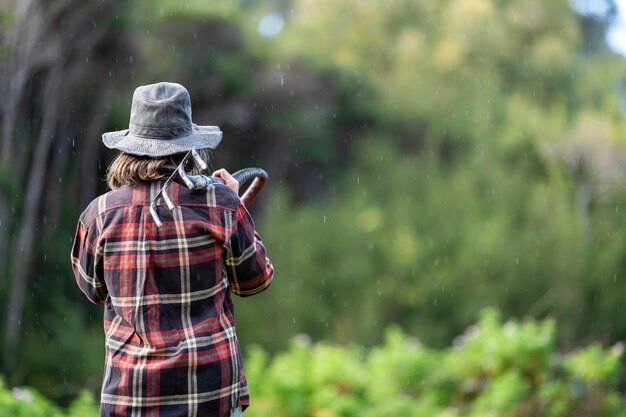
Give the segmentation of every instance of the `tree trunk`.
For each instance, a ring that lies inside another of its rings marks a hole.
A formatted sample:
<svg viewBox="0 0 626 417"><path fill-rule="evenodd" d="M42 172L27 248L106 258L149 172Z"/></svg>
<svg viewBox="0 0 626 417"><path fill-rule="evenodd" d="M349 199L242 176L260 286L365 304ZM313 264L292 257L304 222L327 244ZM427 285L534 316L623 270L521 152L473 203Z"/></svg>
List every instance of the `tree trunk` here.
<svg viewBox="0 0 626 417"><path fill-rule="evenodd" d="M103 73L105 64L108 72L113 60L108 54L131 49L128 45L119 41L123 33L105 16L112 16L120 7L121 1L93 2L85 0L21 0L12 4L14 24L4 30L3 38L11 53L10 57L1 63L3 95L0 114L2 138L0 144L0 173L8 182L0 185L0 294L6 298L6 315L0 328L4 335L3 358L4 372L8 378L15 368L28 287L32 277L42 236L53 234L58 221L60 191L57 177L49 179L50 168L59 176L68 171L67 164L73 164L79 174L73 181L77 186L76 192L83 199L85 194L93 195L94 191L89 192L86 182L92 177L99 150L98 142L89 137L89 143L82 143L76 138L81 132L95 136L101 129L105 116L102 110L106 96L101 92L117 81L115 77L94 80L93 70ZM84 59L93 51L96 58L87 65ZM73 159L74 149L81 149L85 155ZM67 143L75 140L80 145L74 148ZM45 205L50 201L55 202L49 211ZM48 195L56 190L57 199ZM51 180L56 182L50 187L45 184ZM42 214L46 215L48 222L42 222ZM96 25L100 21L107 22L101 27Z"/></svg>
<svg viewBox="0 0 626 417"><path fill-rule="evenodd" d="M44 114L41 131L37 143L27 182L26 200L16 244L13 249L13 260L19 260L13 264L12 284L9 301L9 310L5 330L5 365L10 369L14 365L19 339L19 330L23 313L26 290L33 264L33 260L37 245L37 234L39 226L39 219L42 209L41 204L45 190L46 176L50 151L54 138L55 127L58 116L58 104L62 74L62 61L60 58L51 71L42 101L51 104Z"/></svg>

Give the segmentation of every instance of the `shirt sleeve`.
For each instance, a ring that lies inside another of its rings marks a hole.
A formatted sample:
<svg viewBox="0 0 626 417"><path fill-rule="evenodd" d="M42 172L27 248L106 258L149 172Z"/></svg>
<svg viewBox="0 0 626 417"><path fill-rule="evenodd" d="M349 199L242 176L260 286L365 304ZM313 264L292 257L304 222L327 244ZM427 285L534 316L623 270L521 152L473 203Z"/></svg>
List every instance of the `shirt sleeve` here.
<svg viewBox="0 0 626 417"><path fill-rule="evenodd" d="M108 296L108 291L103 278L103 271L102 260L103 248L99 246L94 241L94 237L80 220L77 228L71 255L72 267L77 284L81 290L92 303L97 304L103 304Z"/></svg>
<svg viewBox="0 0 626 417"><path fill-rule="evenodd" d="M243 204L239 202L233 225L233 229L227 247L227 256L225 261L232 290L236 294L242 297L250 296L258 293L269 287L273 279L273 266L267 255L266 250L257 231L252 218Z"/></svg>

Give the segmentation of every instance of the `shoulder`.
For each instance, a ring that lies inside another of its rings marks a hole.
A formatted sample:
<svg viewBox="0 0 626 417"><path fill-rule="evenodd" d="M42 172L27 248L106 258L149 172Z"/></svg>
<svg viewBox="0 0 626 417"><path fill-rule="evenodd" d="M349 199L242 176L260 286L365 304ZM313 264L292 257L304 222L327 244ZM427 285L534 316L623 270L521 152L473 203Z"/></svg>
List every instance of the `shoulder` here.
<svg viewBox="0 0 626 417"><path fill-rule="evenodd" d="M189 190L183 186L175 185L179 195L178 199L172 199L175 205L193 206L206 208L206 206L229 211L237 211L241 203L238 195L230 188L222 184L212 184L204 190ZM172 196L176 195L175 191Z"/></svg>
<svg viewBox="0 0 626 417"><path fill-rule="evenodd" d="M214 184L215 199L216 205L217 205L229 210L236 211L240 203L239 196L230 188L225 185L221 184Z"/></svg>
<svg viewBox="0 0 626 417"><path fill-rule="evenodd" d="M93 200L90 203L80 215L80 221L86 226L92 225L93 221L109 210L116 207L127 205L132 198L132 191L131 187L122 187L118 189L110 191L97 197Z"/></svg>

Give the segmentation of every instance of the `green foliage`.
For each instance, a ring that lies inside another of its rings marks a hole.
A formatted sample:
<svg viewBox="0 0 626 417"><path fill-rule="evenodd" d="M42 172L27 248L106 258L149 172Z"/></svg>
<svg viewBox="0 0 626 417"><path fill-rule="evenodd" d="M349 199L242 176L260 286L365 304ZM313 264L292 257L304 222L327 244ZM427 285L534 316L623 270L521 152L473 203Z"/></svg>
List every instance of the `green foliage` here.
<svg viewBox="0 0 626 417"><path fill-rule="evenodd" d="M478 323L456 338L453 347L439 350L429 348L394 326L387 329L384 344L369 349L355 345L340 346L326 342L314 343L305 334L293 338L288 349L272 357L258 346L251 349L245 362L253 404L246 414L251 416L316 417L344 416L389 417L405 416L424 417L567 417L581 415L593 415L599 417L625 417L626 408L617 388L617 377L622 370L623 345L617 345L607 350L597 344L565 354L559 354L555 348L555 321L511 320L503 323L497 311L484 310ZM56 406L33 389L9 389L0 381L0 415L15 417L87 417L100 415L92 395L85 390L65 409Z"/></svg>
<svg viewBox="0 0 626 417"><path fill-rule="evenodd" d="M298 0L286 17L285 34L266 41L245 32L248 40L268 62L303 61L317 70L334 71L353 81L351 106L357 107L365 90L370 107L364 106L369 122L340 171L320 180L334 193L303 206L294 203L299 184L276 191L267 218L258 223L277 269L277 283L264 299L241 305L243 340L278 349L292 335L302 331L335 341L377 343L387 323L396 323L438 346L445 345L484 306L498 306L507 315L553 316L560 322L558 342L570 348L586 337L615 341L626 339L626 324L619 314L619 293L623 288L625 239L617 231L626 226L620 207L624 200L623 182L625 158L623 108L614 89L625 69L623 58L581 48L582 30L567 2L472 1L318 2ZM318 121L318 151L331 155L326 135L344 140ZM268 311L268 322L281 324L270 331L259 328L254 310ZM304 151L308 131L299 124L294 134ZM290 126L299 113L266 116L271 123L278 117Z"/></svg>
<svg viewBox="0 0 626 417"><path fill-rule="evenodd" d="M78 397L73 400L67 410L67 417L96 417L100 415L100 411L98 405L95 403L93 394L89 391L83 390Z"/></svg>
<svg viewBox="0 0 626 417"><path fill-rule="evenodd" d="M586 300L592 290L608 310L619 308L615 292L620 281L610 282L622 256L623 238L607 231L621 229L625 220L614 211L598 209L583 217L574 203L576 190L567 183L563 170L540 149L527 148L527 158L509 163L498 163L493 151L475 152L463 165L449 166L427 155L418 157L390 152L382 135L365 143L355 164L338 187L338 199L294 208L285 194L276 194L268 216L260 227L278 272L275 285L265 296L239 305L242 334L246 342L256 341L273 348L294 333L305 332L342 342L375 343L388 323L396 323L440 347L469 324L476 311L495 304L512 315L553 315L560 323L560 342L573 346L581 329L602 326L604 332L626 338L626 330L619 319L603 321L586 308ZM266 311L276 325L271 332L264 332L255 324L258 310Z"/></svg>
<svg viewBox="0 0 626 417"><path fill-rule="evenodd" d="M26 388L17 388L9 389L0 377L0 415L9 417L96 417L100 415L99 408L94 401L93 395L87 391L82 391L78 397L70 404L69 408L65 409L59 407L44 397L34 389Z"/></svg>
<svg viewBox="0 0 626 417"><path fill-rule="evenodd" d="M370 349L321 343L311 344L306 335L293 339L288 350L277 355L270 362L266 353L257 347L246 360L247 372L251 385L252 406L248 412L252 417L274 416L295 417L315 416L420 417L479 417L490 416L513 417L562 417L579 415L610 416L626 416L626 411L615 382L615 375L621 371L620 360L623 348L619 346L606 350L596 345L563 355L556 352L554 347L556 328L553 321L508 321L503 324L496 310L485 310L478 324L469 328L455 343L455 347L437 351L429 348L394 327L388 329L383 345Z"/></svg>
<svg viewBox="0 0 626 417"><path fill-rule="evenodd" d="M314 65L337 68L346 73L350 73L375 89L379 105L375 112L399 123L424 124L431 135L457 137L479 140L501 122L501 113L509 94L521 94L539 106L580 106L573 94L576 90L576 75L585 67L575 56L581 37L575 14L565 1L500 2L491 0L461 0L432 3L427 1L361 2L355 0L342 2L298 0L294 2L284 35L274 42L267 53L275 60L293 57L305 59ZM312 39L307 48L301 48L301 39Z"/></svg>

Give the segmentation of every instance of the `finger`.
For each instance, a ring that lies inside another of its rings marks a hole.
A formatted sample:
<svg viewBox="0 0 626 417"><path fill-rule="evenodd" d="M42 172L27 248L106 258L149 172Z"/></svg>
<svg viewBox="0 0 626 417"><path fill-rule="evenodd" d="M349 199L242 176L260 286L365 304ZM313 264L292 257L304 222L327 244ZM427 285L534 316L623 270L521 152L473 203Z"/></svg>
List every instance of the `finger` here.
<svg viewBox="0 0 626 417"><path fill-rule="evenodd" d="M233 184L238 182L235 179L227 170L222 168L216 171L211 175L217 177L218 177L223 179L226 184Z"/></svg>
<svg viewBox="0 0 626 417"><path fill-rule="evenodd" d="M222 175L227 172L226 170L222 168L217 170L212 173L212 176L217 177L223 178L222 177Z"/></svg>
<svg viewBox="0 0 626 417"><path fill-rule="evenodd" d="M222 168L214 172L213 175L219 177L223 179L227 182L234 179L230 173L225 169Z"/></svg>
<svg viewBox="0 0 626 417"><path fill-rule="evenodd" d="M225 184L236 192L238 192L239 187L239 183L227 170L222 168L214 172L212 175L223 179Z"/></svg>

